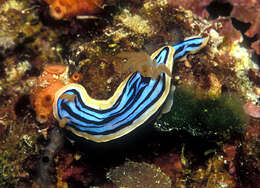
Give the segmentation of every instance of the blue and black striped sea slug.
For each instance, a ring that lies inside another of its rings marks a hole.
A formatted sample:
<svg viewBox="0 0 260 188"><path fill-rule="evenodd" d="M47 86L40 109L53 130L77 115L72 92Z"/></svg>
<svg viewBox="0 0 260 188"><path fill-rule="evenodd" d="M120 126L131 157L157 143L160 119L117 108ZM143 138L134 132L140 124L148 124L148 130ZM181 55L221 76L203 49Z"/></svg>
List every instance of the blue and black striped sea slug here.
<svg viewBox="0 0 260 188"><path fill-rule="evenodd" d="M106 100L97 100L90 97L83 86L76 84L69 84L59 90L56 94L53 106L54 116L59 122L60 126L65 128L78 136L96 142L106 142L124 136L138 127L153 120L161 113L165 113L170 111L173 101L173 96L174 88L171 83L171 76L163 72L161 73L154 79L150 77L144 77L138 71L129 75L118 87L112 97ZM197 37L182 42L172 46L166 46L159 49L152 54L153 63L158 67L163 63L171 73L173 68L174 60L185 58L187 54L197 52L207 44L208 38L203 38Z"/></svg>

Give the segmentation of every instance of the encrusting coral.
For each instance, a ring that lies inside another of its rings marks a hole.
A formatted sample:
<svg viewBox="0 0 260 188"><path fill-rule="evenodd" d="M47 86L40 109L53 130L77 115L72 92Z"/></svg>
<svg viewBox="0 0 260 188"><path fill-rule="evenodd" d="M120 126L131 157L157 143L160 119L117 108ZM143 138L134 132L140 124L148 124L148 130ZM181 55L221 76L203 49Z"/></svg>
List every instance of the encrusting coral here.
<svg viewBox="0 0 260 188"><path fill-rule="evenodd" d="M88 14L94 14L100 11L103 3L103 0L45 0L49 5L50 10L50 14L56 19L60 19L69 18L76 16Z"/></svg>

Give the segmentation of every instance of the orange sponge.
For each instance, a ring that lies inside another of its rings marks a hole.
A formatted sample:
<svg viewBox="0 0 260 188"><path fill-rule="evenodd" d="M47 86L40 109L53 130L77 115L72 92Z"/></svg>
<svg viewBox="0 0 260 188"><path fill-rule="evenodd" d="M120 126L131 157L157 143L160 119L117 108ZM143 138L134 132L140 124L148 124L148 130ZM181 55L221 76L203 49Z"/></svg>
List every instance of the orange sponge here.
<svg viewBox="0 0 260 188"><path fill-rule="evenodd" d="M52 106L54 98L55 93L62 87L66 85L69 81L68 74L68 67L63 65L48 65L44 67L44 71L43 72L39 77L37 81L36 85L31 91L31 97L30 97L32 105L33 105L36 112L36 119L41 123L45 123L49 118L51 114L52 116Z"/></svg>
<svg viewBox="0 0 260 188"><path fill-rule="evenodd" d="M56 19L70 18L76 16L90 14L94 14L100 11L101 7L103 3L103 0L44 0L49 4L50 10L50 14Z"/></svg>

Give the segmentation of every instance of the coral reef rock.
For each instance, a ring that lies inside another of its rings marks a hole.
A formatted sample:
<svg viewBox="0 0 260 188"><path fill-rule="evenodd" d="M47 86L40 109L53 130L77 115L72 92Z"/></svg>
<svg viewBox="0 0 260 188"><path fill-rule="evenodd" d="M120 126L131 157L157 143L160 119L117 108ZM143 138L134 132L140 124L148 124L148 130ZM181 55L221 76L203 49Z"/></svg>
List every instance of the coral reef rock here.
<svg viewBox="0 0 260 188"><path fill-rule="evenodd" d="M27 39L39 32L42 27L42 23L39 20L38 16L37 11L33 6L28 3L23 1L9 0L0 5L0 54L5 55L12 50L19 44L23 43Z"/></svg>
<svg viewBox="0 0 260 188"><path fill-rule="evenodd" d="M140 163L129 161L120 166L110 170L107 174L107 176L113 183L119 187L134 187L139 188L137 187L144 188L142 187L151 188L161 188L159 187L170 188L171 186L171 181L169 177L164 174L161 170L153 165L144 162Z"/></svg>

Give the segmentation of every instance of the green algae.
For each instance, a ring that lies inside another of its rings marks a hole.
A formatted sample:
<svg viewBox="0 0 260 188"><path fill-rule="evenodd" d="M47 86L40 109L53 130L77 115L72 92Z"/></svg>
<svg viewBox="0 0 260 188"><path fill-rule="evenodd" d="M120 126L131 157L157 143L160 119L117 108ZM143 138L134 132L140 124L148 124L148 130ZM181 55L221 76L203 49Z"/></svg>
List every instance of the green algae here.
<svg viewBox="0 0 260 188"><path fill-rule="evenodd" d="M244 124L246 123L247 119L240 101L236 95L232 94L226 95L222 94L220 97L212 99L213 98L206 97L200 98L193 88L180 87L176 89L174 96L174 102L171 111L167 114L163 115L161 119L156 121L155 127L162 131L166 131L177 130L186 131L193 136L219 136L230 135L236 133L243 133Z"/></svg>

